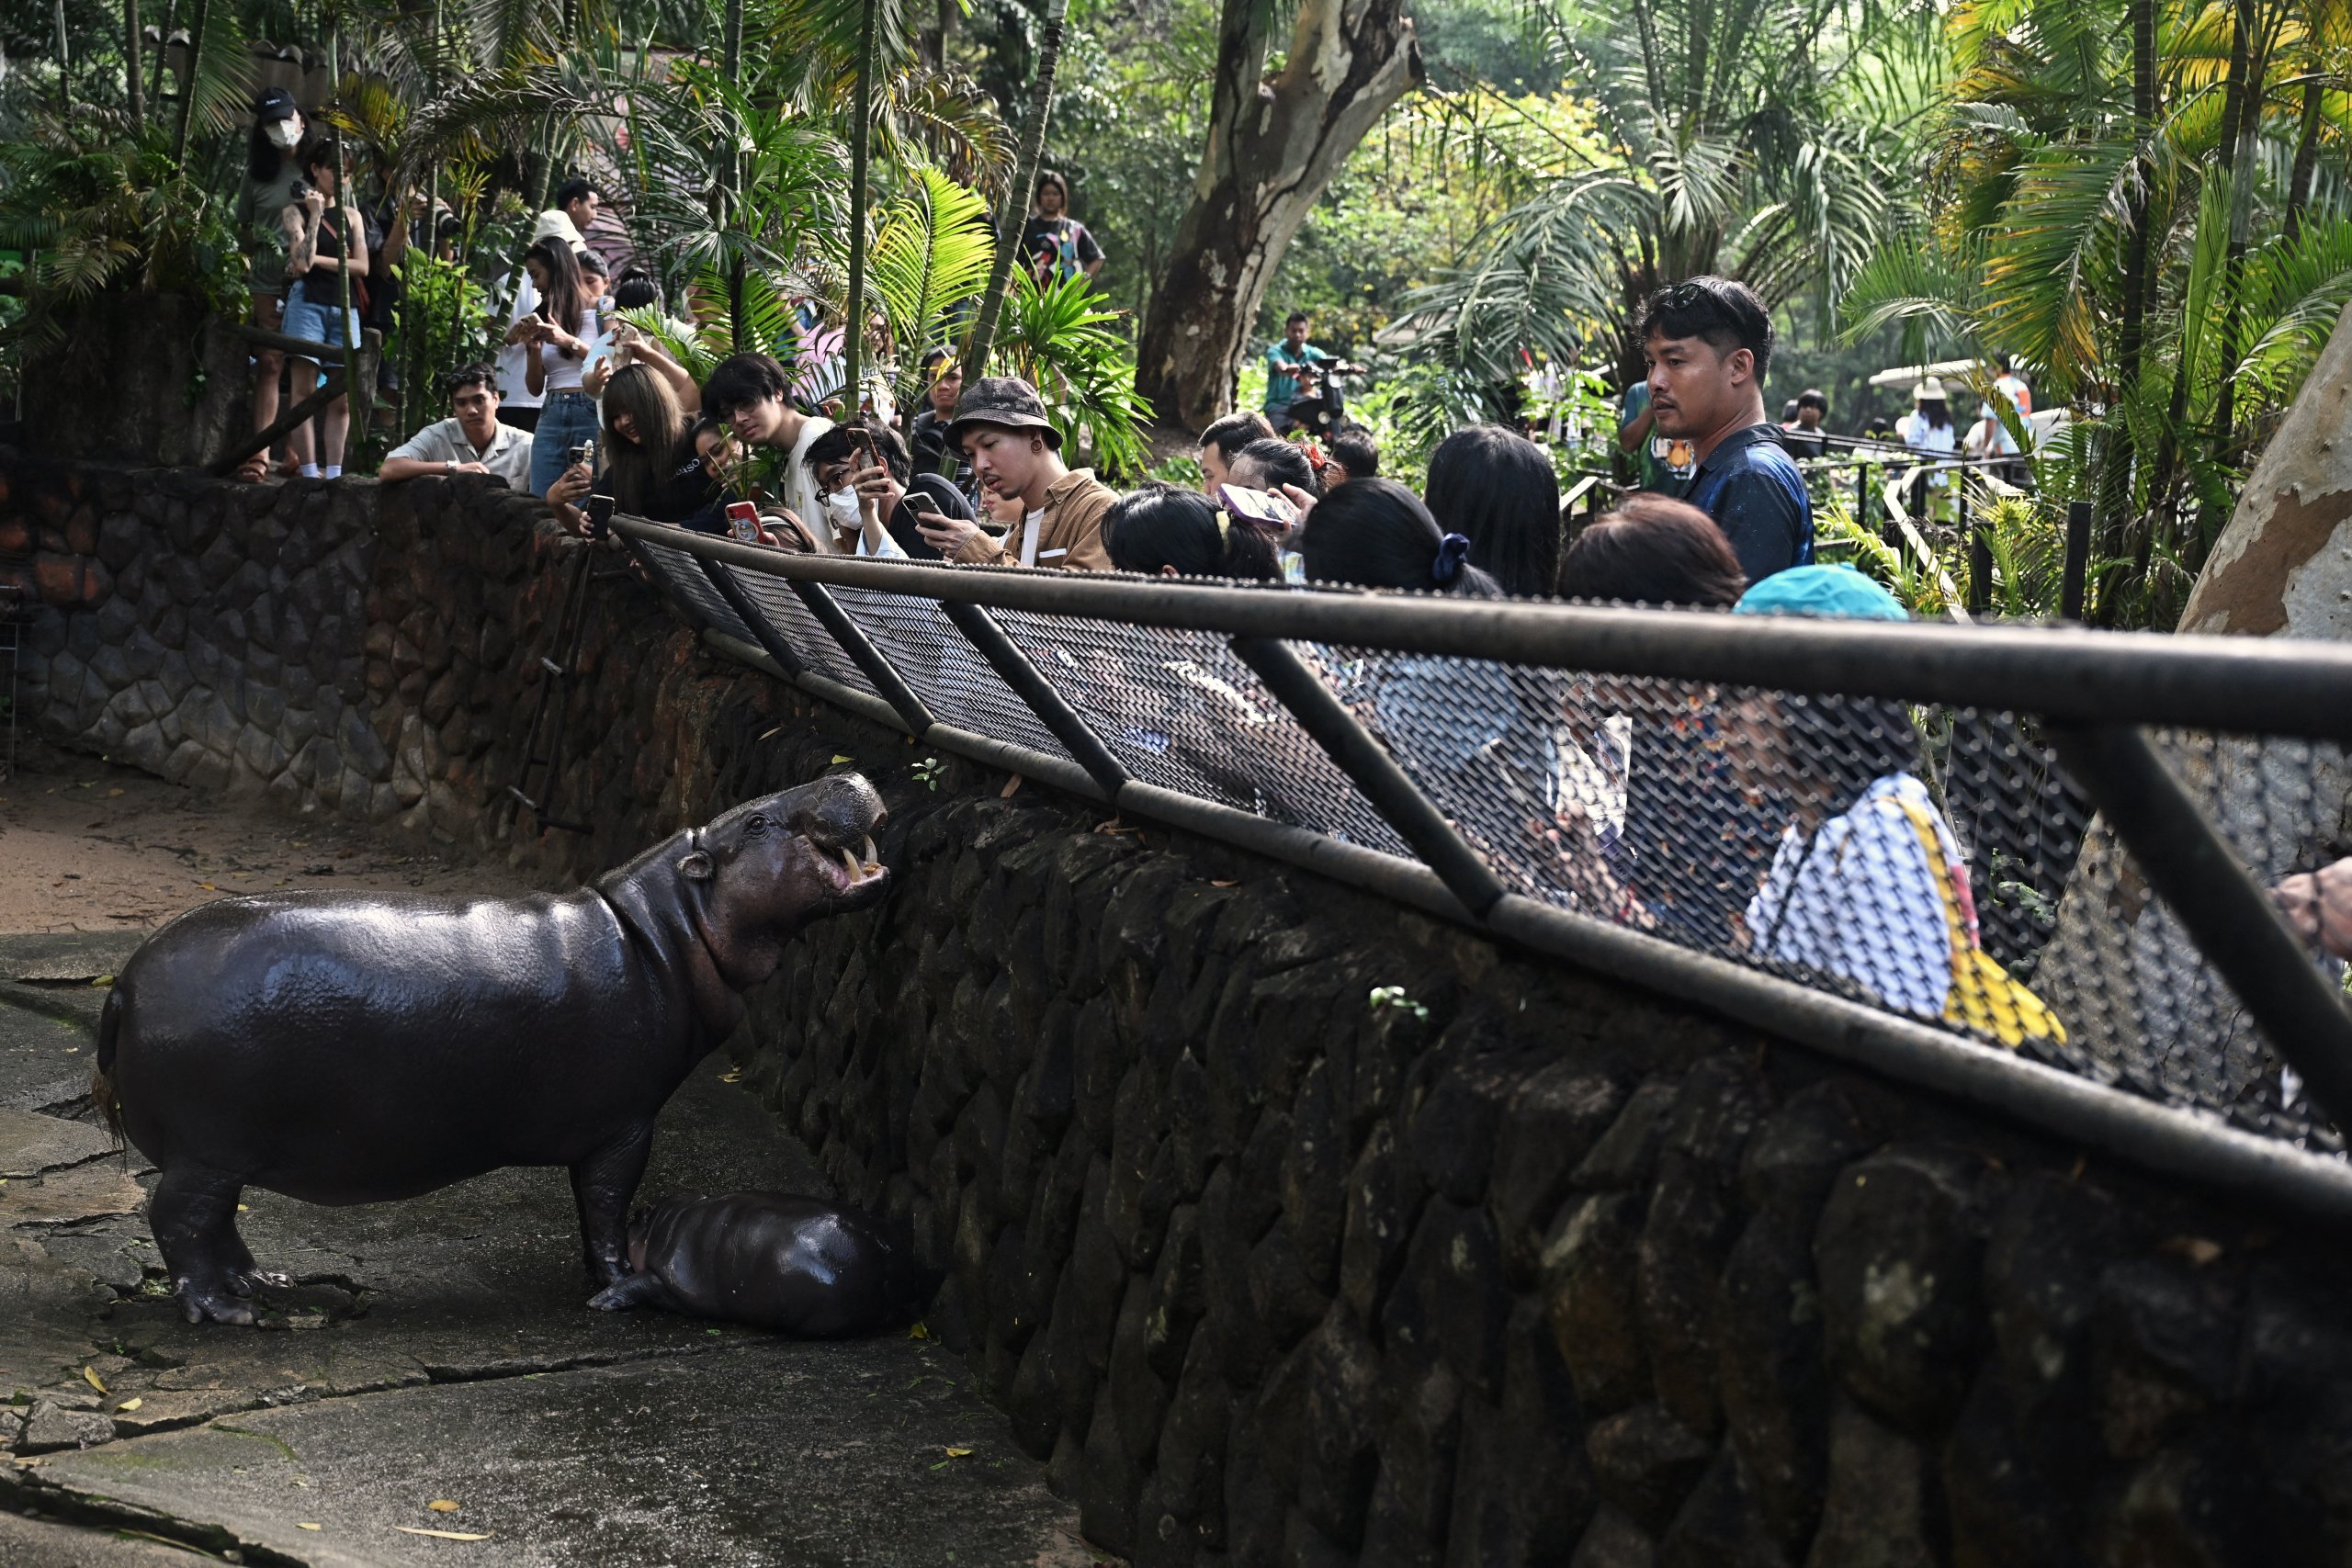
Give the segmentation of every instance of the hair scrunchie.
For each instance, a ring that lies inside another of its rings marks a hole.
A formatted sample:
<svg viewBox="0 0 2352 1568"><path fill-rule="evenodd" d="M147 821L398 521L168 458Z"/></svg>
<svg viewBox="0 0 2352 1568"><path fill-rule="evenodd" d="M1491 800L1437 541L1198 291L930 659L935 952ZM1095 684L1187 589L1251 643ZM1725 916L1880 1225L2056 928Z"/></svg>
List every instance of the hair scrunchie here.
<svg viewBox="0 0 2352 1568"><path fill-rule="evenodd" d="M1451 584L1460 574L1471 547L1471 541L1465 536L1456 533L1446 533L1442 536L1430 570L1431 581L1441 586Z"/></svg>

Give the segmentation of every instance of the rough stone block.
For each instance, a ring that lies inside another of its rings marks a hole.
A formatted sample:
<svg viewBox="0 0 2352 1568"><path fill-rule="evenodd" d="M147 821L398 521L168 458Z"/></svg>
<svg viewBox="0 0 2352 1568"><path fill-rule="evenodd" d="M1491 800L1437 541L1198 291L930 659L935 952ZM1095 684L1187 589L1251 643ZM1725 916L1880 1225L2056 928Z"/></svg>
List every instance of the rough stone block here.
<svg viewBox="0 0 2352 1568"><path fill-rule="evenodd" d="M1941 1495L1926 1452L1916 1443L1850 1400L1839 1398L1831 1416L1828 1479L1822 1517L1806 1559L1807 1568L1939 1568L1943 1536Z"/></svg>
<svg viewBox="0 0 2352 1568"><path fill-rule="evenodd" d="M109 1441L115 1435L113 1419L101 1411L63 1409L49 1399L36 1400L27 1417L17 1446L20 1453L32 1455L69 1449L84 1449Z"/></svg>
<svg viewBox="0 0 2352 1568"><path fill-rule="evenodd" d="M1599 1495L1649 1531L1663 1529L1713 1458L1713 1447L1677 1421L1661 1404L1645 1404L1593 1422L1587 1434L1587 1449L1595 1486Z"/></svg>
<svg viewBox="0 0 2352 1568"><path fill-rule="evenodd" d="M1614 1190L1637 1187L1645 1182L1665 1132L1665 1116L1675 1100L1677 1085L1670 1079L1650 1078L1634 1088L1609 1128L1572 1173L1572 1186L1583 1190Z"/></svg>
<svg viewBox="0 0 2352 1568"><path fill-rule="evenodd" d="M1646 1395L1650 1386L1636 1302L1636 1249L1643 1218L1640 1197L1631 1192L1589 1194L1563 1209L1547 1237L1540 1264L1547 1320L1570 1371L1580 1405L1589 1416L1621 1410Z"/></svg>
<svg viewBox="0 0 2352 1568"><path fill-rule="evenodd" d="M1623 1082L1611 1075L1596 1074L1565 1059L1544 1067L1521 1080L1500 1121L1491 1176L1489 1203L1500 1234L1506 1264L1516 1282L1532 1282L1539 1267L1543 1240L1568 1189L1570 1175L1621 1110L1628 1090Z"/></svg>
<svg viewBox="0 0 2352 1568"><path fill-rule="evenodd" d="M1950 1420L1966 1392L1984 1330L1979 1277L1987 1224L1985 1172L1979 1157L1940 1151L1905 1149L1883 1153L1852 1166L1833 1184L1815 1240L1829 1363L1845 1387L1870 1407L1908 1432L1929 1434Z"/></svg>

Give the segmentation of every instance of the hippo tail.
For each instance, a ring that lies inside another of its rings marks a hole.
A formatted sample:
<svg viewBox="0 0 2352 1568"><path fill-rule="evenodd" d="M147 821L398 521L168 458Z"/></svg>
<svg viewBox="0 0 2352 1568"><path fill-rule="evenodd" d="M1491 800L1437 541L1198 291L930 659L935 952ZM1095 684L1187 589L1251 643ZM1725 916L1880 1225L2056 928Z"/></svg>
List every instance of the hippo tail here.
<svg viewBox="0 0 2352 1568"><path fill-rule="evenodd" d="M112 1080L120 1026L121 993L119 987L110 988L102 1008L91 1094L94 1107L119 1146L123 1140L119 1101Z"/></svg>

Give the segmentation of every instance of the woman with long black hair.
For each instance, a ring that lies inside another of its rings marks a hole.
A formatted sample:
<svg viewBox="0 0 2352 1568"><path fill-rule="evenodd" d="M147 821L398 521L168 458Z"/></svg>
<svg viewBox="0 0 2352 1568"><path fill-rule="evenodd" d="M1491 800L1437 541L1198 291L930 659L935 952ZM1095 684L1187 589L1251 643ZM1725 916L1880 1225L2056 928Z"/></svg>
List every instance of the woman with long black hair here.
<svg viewBox="0 0 2352 1568"><path fill-rule="evenodd" d="M571 453L594 438L598 428L596 403L581 385L594 334L594 314L582 273L571 246L559 237L537 241L526 254L524 265L540 299L537 311L516 322L509 340L524 346L526 388L545 399L533 439L532 493L543 498L571 463Z"/></svg>
<svg viewBox="0 0 2352 1568"><path fill-rule="evenodd" d="M1277 582L1282 575L1273 531L1232 515L1198 492L1162 483L1148 483L1123 497L1105 515L1102 539L1112 564L1117 570L1157 576L1214 578Z"/></svg>
<svg viewBox="0 0 2352 1568"><path fill-rule="evenodd" d="M1532 599L1555 594L1563 542L1557 477L1548 454L1524 436L1495 425L1480 425L1458 431L1442 441L1430 457L1426 491L1428 509L1442 529L1471 540L1470 562L1493 577L1507 594Z"/></svg>
<svg viewBox="0 0 2352 1568"><path fill-rule="evenodd" d="M298 403L317 389L323 358L341 363L348 351L354 357L363 332L361 315L373 246L363 212L341 187L342 152L334 141L321 137L298 154L307 186L299 202L286 209L288 249L283 330L288 336L320 344L318 355L291 354L289 394ZM339 478L349 427L348 392L334 398L316 423L320 445L313 459L310 423L291 433L288 445L304 477Z"/></svg>

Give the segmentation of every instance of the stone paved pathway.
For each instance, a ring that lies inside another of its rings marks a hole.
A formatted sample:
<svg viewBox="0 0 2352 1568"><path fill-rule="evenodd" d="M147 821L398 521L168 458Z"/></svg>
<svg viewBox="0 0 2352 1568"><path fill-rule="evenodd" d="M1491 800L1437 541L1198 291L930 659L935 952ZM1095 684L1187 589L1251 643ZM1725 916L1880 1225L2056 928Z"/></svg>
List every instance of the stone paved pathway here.
<svg viewBox="0 0 2352 1568"><path fill-rule="evenodd" d="M585 1308L569 1191L560 1170L506 1170L409 1202L337 1211L251 1191L242 1228L259 1259L300 1282L266 1297L262 1329L187 1326L168 1299L139 1207L153 1173L111 1148L86 1100L97 1005L136 936L0 937L0 1561L24 1568L190 1560L161 1541L243 1563L556 1565L1091 1564L1070 1508L1051 1495L953 1355L912 1337L808 1345L657 1314L605 1314ZM666 1109L646 1192L825 1188L806 1156L712 1062ZM487 1537L456 1542L415 1530Z"/></svg>

